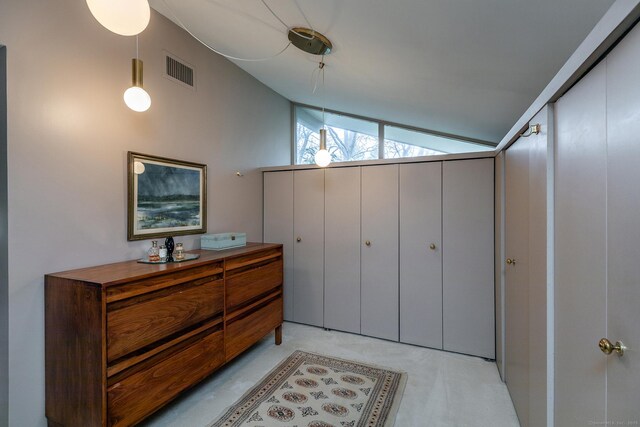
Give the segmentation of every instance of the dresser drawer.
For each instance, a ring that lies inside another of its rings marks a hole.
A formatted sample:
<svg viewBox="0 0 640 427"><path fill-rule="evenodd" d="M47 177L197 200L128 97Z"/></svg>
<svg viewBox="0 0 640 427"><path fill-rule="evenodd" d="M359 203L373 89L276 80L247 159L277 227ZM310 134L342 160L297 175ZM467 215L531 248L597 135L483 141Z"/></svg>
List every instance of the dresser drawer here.
<svg viewBox="0 0 640 427"><path fill-rule="evenodd" d="M190 267L185 263L186 268L153 277L116 284L110 285L106 288L106 302L110 303L168 288L178 285L191 283L203 279L222 278L223 268L223 262L215 262L204 266ZM161 265L158 267L165 267L165 265Z"/></svg>
<svg viewBox="0 0 640 427"><path fill-rule="evenodd" d="M282 293L277 296L258 306L254 309L228 322L226 326L226 333L225 348L227 361L233 358L265 336L272 330L282 323L283 319L283 310Z"/></svg>
<svg viewBox="0 0 640 427"><path fill-rule="evenodd" d="M239 273L244 269L251 268L251 264L263 263L265 262L282 258L282 248L276 248L265 251L261 251L242 256L235 257L226 261L225 262L225 269L227 273Z"/></svg>
<svg viewBox="0 0 640 427"><path fill-rule="evenodd" d="M228 275L226 281L226 302L227 312L266 293L281 285L283 280L282 269L282 260L281 258L263 265L242 272L238 274Z"/></svg>
<svg viewBox="0 0 640 427"><path fill-rule="evenodd" d="M224 333L220 330L197 341L193 344L146 369L135 373L112 385L108 389L107 395L109 408L108 417L110 426L127 426L136 423L184 390L190 387L204 378L224 363Z"/></svg>
<svg viewBox="0 0 640 427"><path fill-rule="evenodd" d="M137 350L182 330L218 315L222 316L224 286L222 280L204 280L200 281L123 301L108 306L107 321L107 359L111 362L133 351Z"/></svg>

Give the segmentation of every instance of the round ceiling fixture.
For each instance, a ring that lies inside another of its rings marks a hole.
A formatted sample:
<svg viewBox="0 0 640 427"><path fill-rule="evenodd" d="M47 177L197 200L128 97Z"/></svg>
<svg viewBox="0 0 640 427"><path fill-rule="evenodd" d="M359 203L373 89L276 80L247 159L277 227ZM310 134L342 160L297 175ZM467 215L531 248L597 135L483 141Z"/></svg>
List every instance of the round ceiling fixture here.
<svg viewBox="0 0 640 427"><path fill-rule="evenodd" d="M329 39L322 34L309 28L299 27L289 29L288 38L294 46L303 51L315 55L325 55L330 53L333 47Z"/></svg>
<svg viewBox="0 0 640 427"><path fill-rule="evenodd" d="M98 22L111 31L117 34L125 36L130 36L138 34L146 28L150 19L150 8L148 0L85 0L91 12Z"/></svg>

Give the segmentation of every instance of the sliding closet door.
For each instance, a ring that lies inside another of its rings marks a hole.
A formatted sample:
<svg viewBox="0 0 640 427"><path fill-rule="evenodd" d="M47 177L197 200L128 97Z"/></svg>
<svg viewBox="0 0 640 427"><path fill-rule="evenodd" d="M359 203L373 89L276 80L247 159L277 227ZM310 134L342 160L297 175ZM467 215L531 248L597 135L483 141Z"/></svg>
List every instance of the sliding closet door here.
<svg viewBox="0 0 640 427"><path fill-rule="evenodd" d="M441 207L441 184L442 162L437 162L400 165L399 199L400 231L400 342L442 349L442 262L441 239L442 224Z"/></svg>
<svg viewBox="0 0 640 427"><path fill-rule="evenodd" d="M360 333L360 206L360 196L361 184L359 167L350 167L346 168L330 168L325 170L325 275L324 324L326 328L356 333Z"/></svg>
<svg viewBox="0 0 640 427"><path fill-rule="evenodd" d="M398 282L398 165L362 166L362 187L361 222L362 226L361 247L361 334L397 341L399 337Z"/></svg>
<svg viewBox="0 0 640 427"><path fill-rule="evenodd" d="M265 172L263 176L264 180L264 224L263 241L270 243L282 243L284 248L284 288L283 292L284 302L284 320L293 320L293 204L293 171L281 171L279 172Z"/></svg>
<svg viewBox="0 0 640 427"><path fill-rule="evenodd" d="M529 139L521 138L506 150L505 169L505 255L507 259L503 260L505 267L505 379L520 422L523 427L529 426L529 144Z"/></svg>
<svg viewBox="0 0 640 427"><path fill-rule="evenodd" d="M293 321L316 326L323 326L324 268L324 170L320 169L308 170L294 171L294 234L295 238L294 247L294 288L293 297L294 310Z"/></svg>
<svg viewBox="0 0 640 427"><path fill-rule="evenodd" d="M597 348L597 339L606 336L606 306L607 254L606 241L607 207L606 88L606 62L602 62L595 68L556 103L555 224L555 426L582 426L605 421L606 379L606 361Z"/></svg>
<svg viewBox="0 0 640 427"><path fill-rule="evenodd" d="M607 362L607 419L613 423L628 424L640 422L640 339L640 251L637 247L640 243L640 143L640 121L638 115L640 108L640 27L632 31L607 58L607 132L608 154L607 177L607 240L607 261L607 332L605 336L613 342L622 341L629 348L621 358L614 354L607 357L601 355Z"/></svg>
<svg viewBox="0 0 640 427"><path fill-rule="evenodd" d="M442 245L443 267L443 349L495 359L494 268L493 264L494 248L494 158L456 161L443 162L443 240Z"/></svg>
<svg viewBox="0 0 640 427"><path fill-rule="evenodd" d="M554 145L553 105L547 105L532 120L541 125L541 132L528 138L529 150L529 187L528 191L529 201L528 275L529 353L529 426L545 425L547 421L547 389L548 385L547 376L548 372L547 363L547 336L548 299L547 290L549 280L548 269L549 254L548 249L548 238L552 219L548 213L549 187L547 181L551 177L548 168L547 155Z"/></svg>
<svg viewBox="0 0 640 427"><path fill-rule="evenodd" d="M504 334L504 306L505 260L504 252L505 248L505 226L504 222L505 214L505 151L501 151L495 158L494 174L495 188L495 208L494 206L495 218L494 224L495 232L495 251L494 256L495 288L496 326L495 330L496 336L496 362L501 379L505 382L504 343L505 339Z"/></svg>

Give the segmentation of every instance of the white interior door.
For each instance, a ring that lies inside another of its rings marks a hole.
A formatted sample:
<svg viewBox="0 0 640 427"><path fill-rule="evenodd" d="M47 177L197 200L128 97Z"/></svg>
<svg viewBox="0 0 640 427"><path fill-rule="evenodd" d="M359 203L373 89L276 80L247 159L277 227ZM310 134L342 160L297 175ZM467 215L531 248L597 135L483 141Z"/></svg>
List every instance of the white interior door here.
<svg viewBox="0 0 640 427"><path fill-rule="evenodd" d="M323 326L324 270L324 170L320 169L294 171L294 259L293 266L294 285L293 300L294 309L293 321L316 326Z"/></svg>
<svg viewBox="0 0 640 427"><path fill-rule="evenodd" d="M442 233L443 279L443 349L495 359L494 261L494 158L455 161L447 161L443 163L443 229Z"/></svg>
<svg viewBox="0 0 640 427"><path fill-rule="evenodd" d="M547 151L553 137L552 117L553 106L546 106L530 121L540 125L540 133L526 138L520 138L505 151L506 198L505 229L506 249L502 262L505 269L505 380L522 426L543 426L547 424L547 259L548 218L547 203Z"/></svg>
<svg viewBox="0 0 640 427"><path fill-rule="evenodd" d="M359 167L349 167L347 168L330 168L325 170L325 271L324 324L326 328L356 333L360 333L360 199L361 184Z"/></svg>
<svg viewBox="0 0 640 427"><path fill-rule="evenodd" d="M628 35L607 58L607 164L607 338L614 342L619 340L628 347L623 356L612 355L608 357L607 372L607 420L614 425L640 425L640 120L640 27Z"/></svg>
<svg viewBox="0 0 640 427"><path fill-rule="evenodd" d="M400 233L400 342L442 349L442 256L441 243L442 221L442 162L436 162L400 165L399 215Z"/></svg>
<svg viewBox="0 0 640 427"><path fill-rule="evenodd" d="M288 171L264 172L264 205L263 218L264 222L263 241L270 243L282 243L284 252L284 288L283 292L284 304L284 320L293 320L293 240L293 171Z"/></svg>
<svg viewBox="0 0 640 427"><path fill-rule="evenodd" d="M556 108L557 121L556 190L556 302L555 391L556 425L637 425L640 421L640 309L640 268L638 244L640 240L640 145L637 140L640 130L640 29L634 29L600 64L558 101ZM612 346L619 342L626 347L623 354L614 351L608 356L599 351L597 345L600 338L607 338Z"/></svg>
<svg viewBox="0 0 640 427"><path fill-rule="evenodd" d="M607 214L606 159L606 63L602 62L596 67L556 103L555 214L555 425L559 427L583 426L603 422L606 418L605 408L606 392L606 363L597 347L597 339L606 336L606 300L607 258L606 235Z"/></svg>
<svg viewBox="0 0 640 427"><path fill-rule="evenodd" d="M529 144L527 139L519 139L506 150L505 179L506 194L505 199L505 255L507 259L502 260L505 266L505 380L522 427L529 426L529 250Z"/></svg>
<svg viewBox="0 0 640 427"><path fill-rule="evenodd" d="M361 245L361 332L365 335L397 341L399 337L398 240L398 165L362 166L362 189L361 222L362 226Z"/></svg>

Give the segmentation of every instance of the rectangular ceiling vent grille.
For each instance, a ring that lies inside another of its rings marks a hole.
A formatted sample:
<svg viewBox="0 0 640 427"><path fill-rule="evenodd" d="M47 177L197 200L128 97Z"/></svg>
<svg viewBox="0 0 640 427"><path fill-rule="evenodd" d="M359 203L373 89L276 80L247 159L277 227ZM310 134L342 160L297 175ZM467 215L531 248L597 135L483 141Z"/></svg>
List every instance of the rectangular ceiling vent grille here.
<svg viewBox="0 0 640 427"><path fill-rule="evenodd" d="M166 75L169 79L193 89L195 88L195 71L194 67L185 63L184 61L180 60L174 56L167 53L166 56Z"/></svg>

